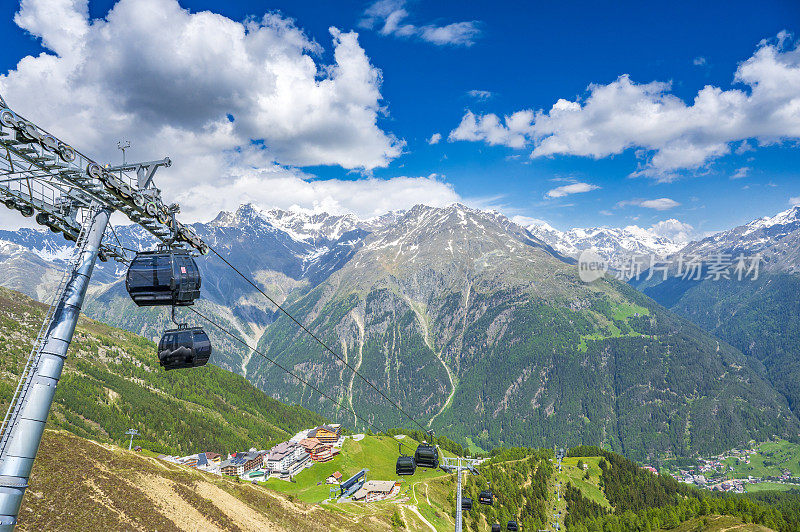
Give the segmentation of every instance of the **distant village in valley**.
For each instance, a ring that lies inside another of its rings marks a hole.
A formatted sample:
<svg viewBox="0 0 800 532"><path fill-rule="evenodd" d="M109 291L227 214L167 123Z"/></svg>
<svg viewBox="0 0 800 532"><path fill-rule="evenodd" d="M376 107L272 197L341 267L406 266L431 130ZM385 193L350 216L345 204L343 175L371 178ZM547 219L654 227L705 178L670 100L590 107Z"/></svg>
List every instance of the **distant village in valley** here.
<svg viewBox="0 0 800 532"><path fill-rule="evenodd" d="M698 458L695 466L683 467L668 473L679 481L712 491L744 493L748 490L748 486L769 485L774 490L776 485L784 485L786 490L795 487L800 488L800 476L793 475L788 463L792 459L796 471L800 466L797 460L797 450L795 445L783 442L792 446L791 450L778 450L773 452L782 454L778 460L771 461L772 456L764 453L762 447L756 445L743 449L734 449L714 456ZM776 470L778 474L770 475L763 472L769 468ZM654 474L658 471L651 466L643 466ZM757 474L743 474L749 471Z"/></svg>
<svg viewBox="0 0 800 532"><path fill-rule="evenodd" d="M330 461L340 453L346 438L350 437L357 441L363 438L363 434L348 436L341 435L341 424L328 424L301 431L288 440L280 443L268 450L259 450L252 448L246 451L233 452L226 457L214 452L201 452L180 457L160 454L157 458L169 462L193 468L213 474L256 483L272 479L293 482L294 477L306 468L311 468L316 464ZM341 501L372 502L392 498L400 492L400 483L393 480L367 480L369 470L365 468L349 478L345 479L340 471L335 471L325 479L325 483L331 485L331 501Z"/></svg>

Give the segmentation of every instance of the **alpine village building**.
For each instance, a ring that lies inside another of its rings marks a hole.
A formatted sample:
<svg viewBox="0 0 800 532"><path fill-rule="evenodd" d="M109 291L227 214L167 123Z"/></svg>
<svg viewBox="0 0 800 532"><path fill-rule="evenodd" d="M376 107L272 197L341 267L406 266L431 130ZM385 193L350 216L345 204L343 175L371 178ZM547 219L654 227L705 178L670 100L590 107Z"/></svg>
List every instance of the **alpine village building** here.
<svg viewBox="0 0 800 532"><path fill-rule="evenodd" d="M262 466L264 461L263 458L263 453L252 451L247 452L240 452L234 453L231 457L220 464L221 473L230 476L242 476L247 473Z"/></svg>
<svg viewBox="0 0 800 532"><path fill-rule="evenodd" d="M337 442L341 435L341 424L333 424L329 425L322 425L309 432L308 438L316 438L322 443L333 444Z"/></svg>

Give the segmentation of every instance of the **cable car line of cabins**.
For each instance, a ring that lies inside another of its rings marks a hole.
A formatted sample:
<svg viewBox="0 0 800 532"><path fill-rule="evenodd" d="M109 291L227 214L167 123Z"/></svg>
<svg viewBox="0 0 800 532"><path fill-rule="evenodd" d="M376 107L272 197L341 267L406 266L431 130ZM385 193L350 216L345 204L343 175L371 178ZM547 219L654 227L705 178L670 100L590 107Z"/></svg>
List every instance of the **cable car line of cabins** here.
<svg viewBox="0 0 800 532"><path fill-rule="evenodd" d="M178 323L175 317L175 308L193 305L200 294L201 278L196 262L188 251L163 247L153 251L138 252L130 265L126 277L126 288L133 302L139 307L160 306L172 306L172 320L178 327L165 331L158 345L158 356L160 364L166 370L199 367L208 363L212 350L210 340L202 327L190 327L184 323ZM418 467L433 469L439 469L439 448L434 444L423 441L417 447L413 456L405 455L400 444L400 454L396 463L396 473L403 476L414 475ZM478 502L483 505L493 505L494 497L490 490L482 490ZM465 497L461 501L462 510L471 511L473 503L471 498ZM508 521L507 530L512 531L519 530L516 521ZM501 531L500 524L493 524L492 531Z"/></svg>

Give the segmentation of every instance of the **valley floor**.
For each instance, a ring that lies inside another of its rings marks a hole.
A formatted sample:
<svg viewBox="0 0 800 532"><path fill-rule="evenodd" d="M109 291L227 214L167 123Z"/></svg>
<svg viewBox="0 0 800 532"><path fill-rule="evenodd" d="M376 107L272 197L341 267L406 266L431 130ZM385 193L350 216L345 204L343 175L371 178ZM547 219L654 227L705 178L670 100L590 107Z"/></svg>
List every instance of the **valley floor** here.
<svg viewBox="0 0 800 532"><path fill-rule="evenodd" d="M55 530L226 531L293 531L310 529L332 531L367 531L396 530L446 532L454 529L453 494L455 487L455 476L432 470L404 480L400 495L388 500L372 503L332 503L314 500L316 483L298 478L298 483L280 486L258 485L213 475L106 444L97 443L63 431L47 430L43 440L20 515L19 531ZM606 507L610 506L600 485L599 458L565 458L561 472L556 467L548 483L548 510L555 508L562 531L566 512L562 489L570 481L586 498ZM377 476L392 477L389 467L394 459L394 452L381 452L395 440L387 436L369 436L343 454L339 467L346 470L356 467L355 462L366 459ZM673 531L678 532L769 532L770 528L744 523L736 517L710 515L685 522ZM484 519L474 523L469 517L464 530L482 530L489 525ZM512 465L520 460L500 463Z"/></svg>

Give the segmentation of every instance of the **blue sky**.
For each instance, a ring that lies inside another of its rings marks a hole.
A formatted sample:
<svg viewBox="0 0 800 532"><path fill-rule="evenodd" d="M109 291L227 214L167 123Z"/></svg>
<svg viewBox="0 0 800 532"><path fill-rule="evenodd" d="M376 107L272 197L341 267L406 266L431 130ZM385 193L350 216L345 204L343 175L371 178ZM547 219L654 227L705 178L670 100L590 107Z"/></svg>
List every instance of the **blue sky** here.
<svg viewBox="0 0 800 532"><path fill-rule="evenodd" d="M219 168L270 166L273 176L289 171L307 181L330 181L291 201L308 208L310 202L364 212L336 196L370 195L361 188L348 189L346 183L410 178L393 184L392 192L408 184L412 192L398 192L398 209L418 195L418 202L427 202L425 183L411 178L436 174L431 196L445 202L453 198L515 216L547 220L556 227L636 224L645 227L671 217L691 225L698 233L725 228L785 209L800 195L798 130L751 119L731 127L730 136L717 136L713 124L679 126L668 138L659 132L675 125L670 117L641 134L642 144L626 123L613 124L614 107L604 107L576 124L560 119L549 125L530 119L517 138L502 117L525 111L548 113L560 98L588 108L589 86L611 86L625 74L635 90L654 81L667 83L648 97L691 106L702 87L741 91L746 98L753 87L733 79L738 67L765 46L772 47L790 71L800 70L796 51L800 4L794 1L750 2L676 2L656 8L645 2L403 2L300 2L204 1L182 0L179 5L193 14L208 10L234 22L259 19L269 11L283 21L293 18L296 29L319 47L304 53L317 64L319 79L336 60L330 27L358 33L357 42L371 67L380 70L380 82L362 81L347 108L364 107L274 138L251 123L243 135L267 151ZM19 4L5 1L0 8L0 74L15 70L22 58L46 52L65 58L72 52L69 44L43 45L42 40L59 43L68 38L42 14L56 3L82 14L81 0L29 0L27 23L14 23ZM88 133L77 132L70 127L86 102L71 102L72 121L37 108L35 98L48 99L45 93L21 101L25 115L55 129L62 137L81 139L109 158L115 156ZM124 57L112 84L94 72L94 85L74 88L77 93L99 86L138 86L149 95L169 83L169 72L154 71L167 81L146 85L123 78L144 60ZM128 8L104 24L111 33L130 16L146 27L152 6L174 0L124 0ZM212 87L197 91L238 126L247 109L227 108ZM469 111L474 117L497 116L500 125L453 134ZM13 95L32 82L21 73L0 79L0 89L15 109ZM126 112L144 121L152 106L147 96L133 94L125 102ZM88 2L88 25L104 20L117 2L96 0ZM800 101L800 87L795 94L769 95L743 109ZM88 40L98 47L81 61L107 65L104 45ZM239 181L231 196L250 198L269 206L270 196L244 193ZM166 190L191 187L194 173L189 169ZM548 135L558 142L555 149L530 157ZM601 139L586 147L574 138L588 129ZM214 198L214 183L209 179L196 183L201 194ZM136 47L136 35L120 31L119 42L135 41L113 57ZM337 133L330 123L338 119L360 129ZM354 146L330 145L329 137L352 138ZM300 101L301 111L284 119L302 121L310 110ZM178 114L188 131L205 125ZM705 153L688 162L679 162L693 149ZM692 111L677 111L678 120L693 119ZM176 146L177 153L196 158L198 153ZM221 142L219 152L243 151ZM108 131L109 138L126 132L122 126ZM205 150L213 150L217 143L198 140ZM436 145L427 142L436 132L443 137ZM270 111L264 120L279 120L281 114ZM249 187L270 186L254 177ZM602 137L626 136L607 145ZM336 103L349 93L344 83ZM45 67L24 75L44 75ZM371 127L369 110L374 110L375 128ZM669 154L668 162L660 162L659 154ZM755 76L773 75L758 69ZM137 141L145 152L147 140ZM301 154L291 146L304 146Z"/></svg>

